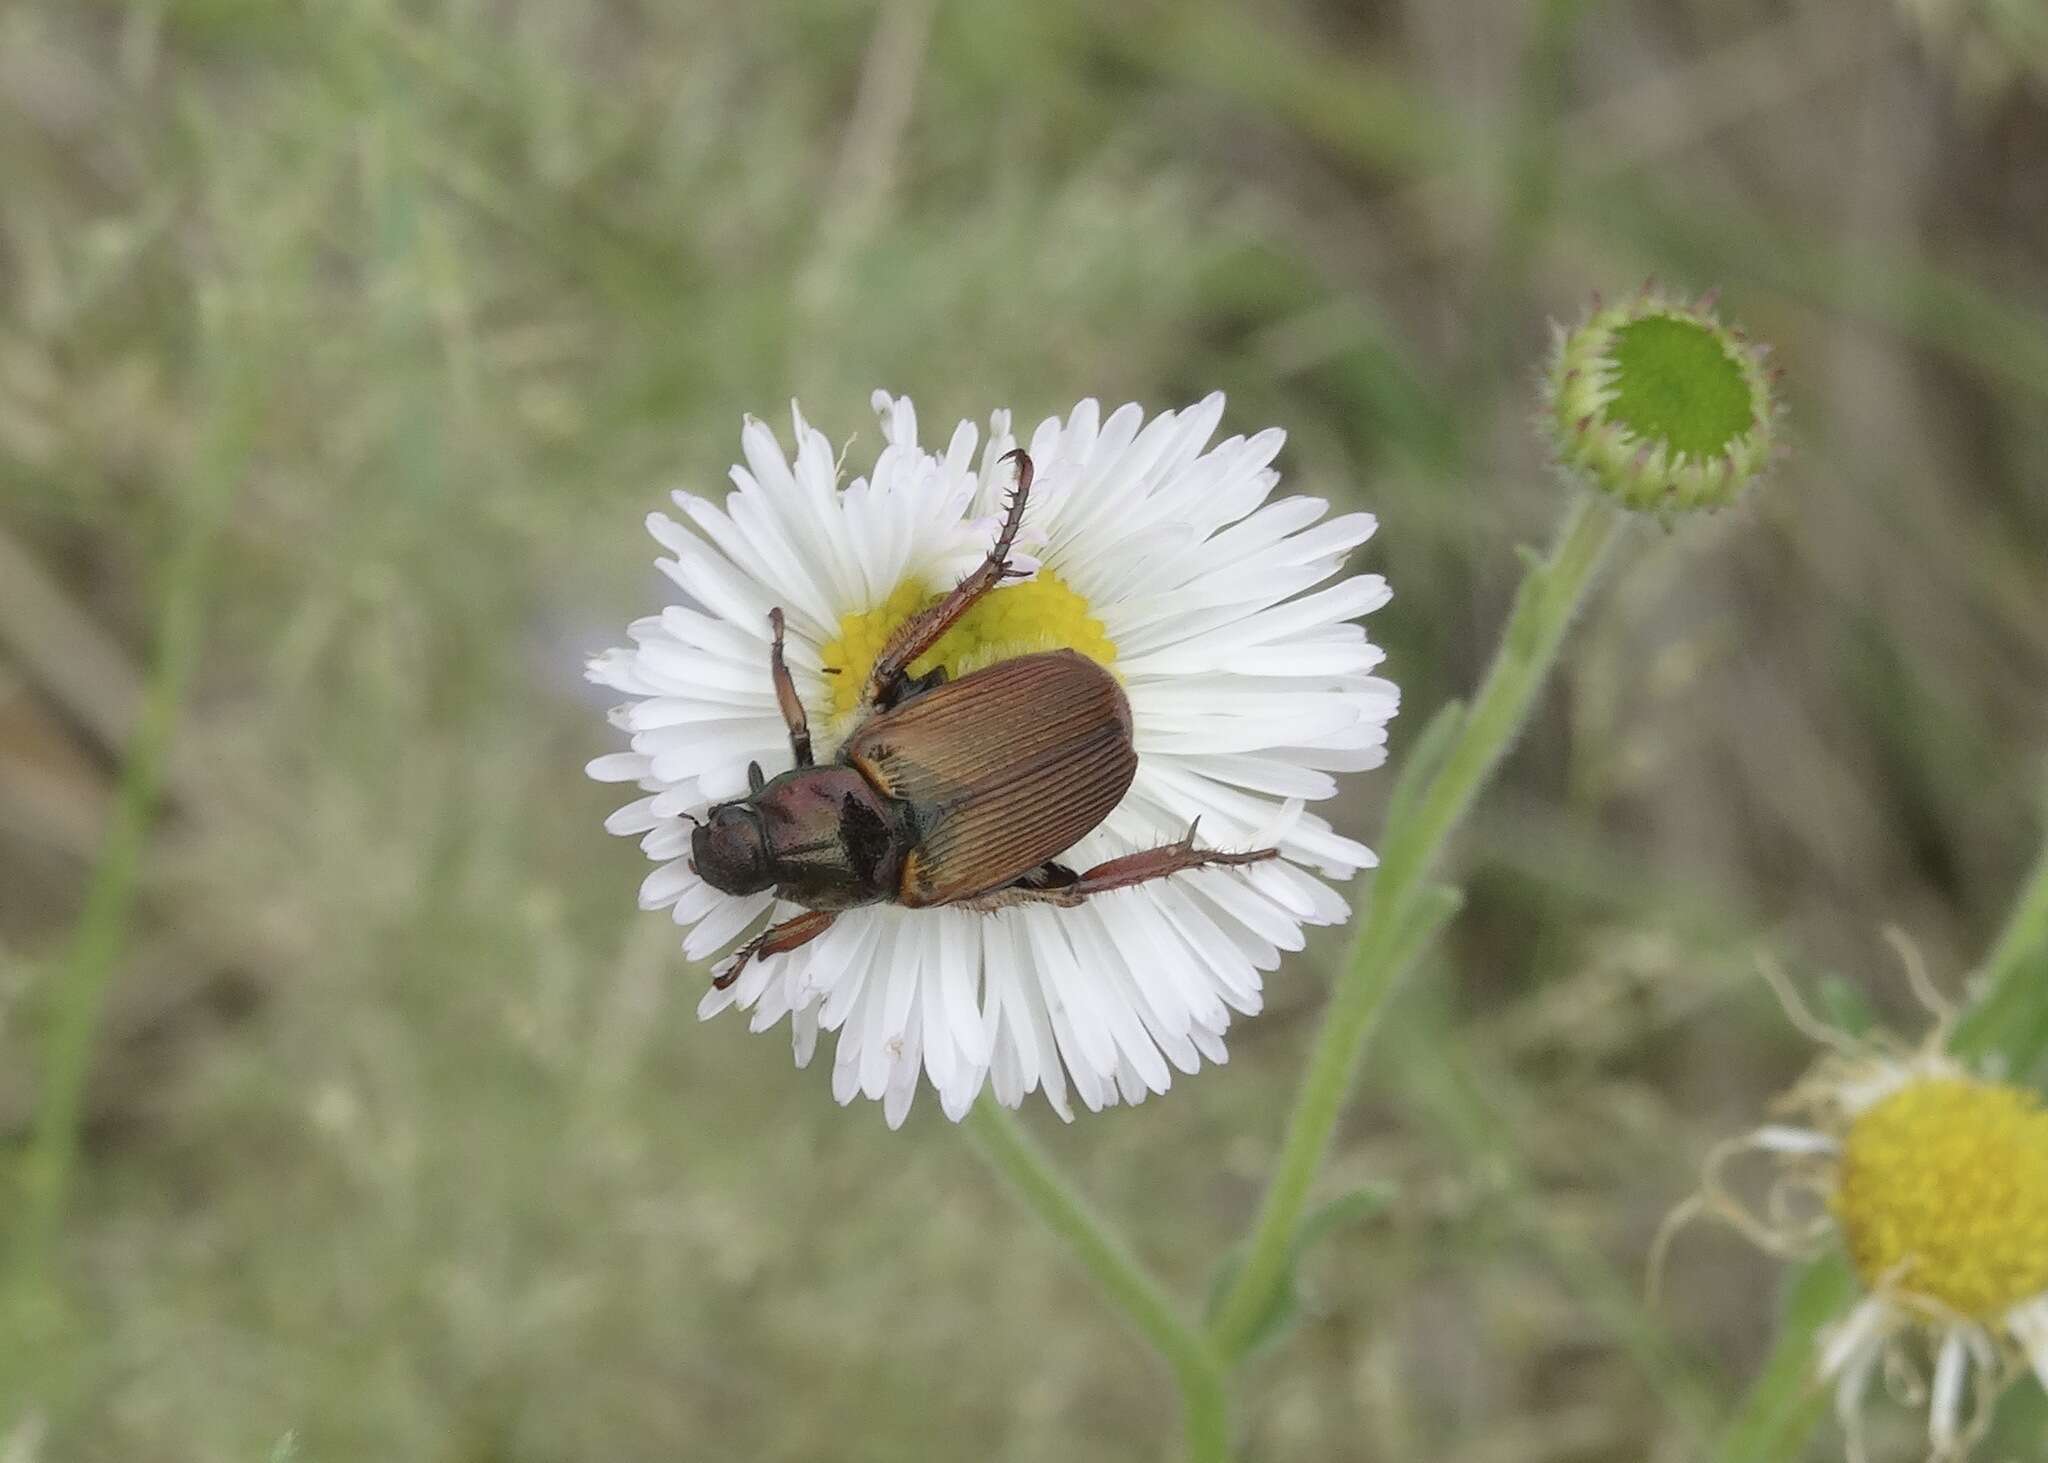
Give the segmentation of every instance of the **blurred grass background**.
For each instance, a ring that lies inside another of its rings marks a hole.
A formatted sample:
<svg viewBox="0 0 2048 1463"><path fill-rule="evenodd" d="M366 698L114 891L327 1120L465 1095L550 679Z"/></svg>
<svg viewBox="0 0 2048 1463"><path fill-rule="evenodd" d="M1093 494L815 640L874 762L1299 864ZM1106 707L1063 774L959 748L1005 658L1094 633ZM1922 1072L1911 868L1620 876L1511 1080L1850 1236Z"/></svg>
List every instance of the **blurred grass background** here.
<svg viewBox="0 0 2048 1463"><path fill-rule="evenodd" d="M1519 567L1561 508L1526 424L1547 320L1648 275L1722 298L1786 366L1795 455L1762 495L1705 525L1639 530L1583 620L1564 676L1459 851L1471 907L1383 1036L1327 1181L1396 1180L1392 1206L1312 1259L1304 1327L1254 1367L1242 1424L1249 1459L1681 1459L1768 1348L1781 1280L1773 1264L1710 1232L1681 1246L1663 1307L1642 1308L1640 1258L1711 1140L1748 1125L1807 1058L1750 974L1761 939L1836 1001L1918 1028L1879 926L1901 924L1953 984L1988 944L2040 838L2048 699L2048 23L2037 3L1410 3L648 3L548 0L17 0L0 11L0 1140L23 1156L78 920L184 542L215 540L195 589L204 618L87 1086L84 1148L44 1283L62 1306L0 1345L0 1457L34 1460L1125 1459L1157 1455L1175 1426L1165 1381L924 1100L901 1135L790 1067L785 1039L692 1019L701 984L663 918L634 912L639 853L598 828L615 799L578 770L612 742L579 665L661 595L640 518L674 482L715 489L749 410L779 423L791 394L836 439L873 440L869 388L909 391L933 428L1007 402L1028 423L1087 394L1166 407L1224 387L1231 431L1285 425L1288 485L1382 515L1363 561L1397 586L1374 630L1406 695L1395 758L1433 708L1477 679ZM1342 934L1287 964L1219 1069L1140 1109L1037 1131L1189 1294L1248 1217ZM1389 779L1362 777L1339 825L1371 839ZM2040 1448L2043 1408L2007 1417L2007 1451Z"/></svg>

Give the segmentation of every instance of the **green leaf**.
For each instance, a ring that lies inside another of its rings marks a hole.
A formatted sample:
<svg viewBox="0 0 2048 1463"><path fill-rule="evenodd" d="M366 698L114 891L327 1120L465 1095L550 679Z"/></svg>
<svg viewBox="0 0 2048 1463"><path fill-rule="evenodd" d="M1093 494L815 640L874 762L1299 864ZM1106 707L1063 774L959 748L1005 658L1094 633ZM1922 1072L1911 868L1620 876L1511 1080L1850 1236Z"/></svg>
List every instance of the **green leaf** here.
<svg viewBox="0 0 2048 1463"><path fill-rule="evenodd" d="M1304 1218L1294 1242L1295 1258L1297 1262L1323 1240L1343 1227L1361 1224L1385 1211L1398 1195L1398 1188L1390 1181L1377 1181L1362 1185L1311 1210Z"/></svg>
<svg viewBox="0 0 2048 1463"><path fill-rule="evenodd" d="M1384 826L1390 838L1412 819L1416 806L1448 755L1462 727L1465 711L1464 702L1455 699L1445 703L1425 725L1423 731L1405 755L1403 768L1393 790Z"/></svg>
<svg viewBox="0 0 2048 1463"><path fill-rule="evenodd" d="M1986 1437L1980 1451L1981 1456L1994 1459L2027 1457L2030 1451L2037 1452L2041 1440L2048 1437L2048 1393L2036 1386L2022 1386L2011 1389L2000 1402L1993 1427Z"/></svg>
<svg viewBox="0 0 2048 1463"><path fill-rule="evenodd" d="M1441 884L1429 884L1417 888L1402 912L1402 922L1395 934L1391 962L1396 974L1402 972L1423 953L1462 906L1464 894L1457 887Z"/></svg>

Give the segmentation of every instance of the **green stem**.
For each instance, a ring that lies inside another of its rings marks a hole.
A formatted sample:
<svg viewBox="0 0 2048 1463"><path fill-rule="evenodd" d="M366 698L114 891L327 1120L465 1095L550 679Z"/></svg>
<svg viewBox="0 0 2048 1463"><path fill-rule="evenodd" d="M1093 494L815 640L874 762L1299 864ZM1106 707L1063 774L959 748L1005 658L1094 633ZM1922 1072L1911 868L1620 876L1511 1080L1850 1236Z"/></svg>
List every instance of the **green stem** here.
<svg viewBox="0 0 2048 1463"><path fill-rule="evenodd" d="M1383 861L1373 884L1370 909L1326 1012L1241 1269L1215 1311L1210 1333L1218 1350L1232 1361L1242 1356L1285 1278L1295 1232L1339 1114L1353 1085L1365 1042L1403 967L1419 953L1420 942L1406 937L1430 891L1424 878L1478 792L1516 737L1623 515L1605 499L1582 493L1550 557L1532 568L1518 591L1500 649L1453 745L1419 797L1403 806L1385 831Z"/></svg>
<svg viewBox="0 0 2048 1463"><path fill-rule="evenodd" d="M1855 1279L1841 1257L1832 1257L1803 1268L1793 1279L1778 1329L1778 1339L1743 1400L1724 1427L1711 1457L1718 1463L1774 1463L1803 1455L1805 1443L1826 1412L1826 1391L1817 1380L1816 1353L1819 1330L1845 1313L1856 1293Z"/></svg>
<svg viewBox="0 0 2048 1463"><path fill-rule="evenodd" d="M990 1165L1007 1179L1025 1203L1068 1247L1108 1297L1171 1366L1181 1395L1186 1455L1194 1463L1225 1463L1229 1456L1228 1403L1223 1365L1203 1336L1106 1223L1066 1183L1045 1153L1028 1137L1014 1116L987 1096L971 1112L964 1127Z"/></svg>

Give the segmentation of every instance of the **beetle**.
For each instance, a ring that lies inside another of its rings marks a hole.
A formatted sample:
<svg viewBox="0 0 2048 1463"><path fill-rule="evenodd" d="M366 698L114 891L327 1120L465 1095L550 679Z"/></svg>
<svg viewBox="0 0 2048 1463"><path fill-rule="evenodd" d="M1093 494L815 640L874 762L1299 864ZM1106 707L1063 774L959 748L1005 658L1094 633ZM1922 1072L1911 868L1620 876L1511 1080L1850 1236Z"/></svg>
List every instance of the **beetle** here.
<svg viewBox="0 0 2048 1463"><path fill-rule="evenodd" d="M1195 848L1193 826L1179 842L1107 860L1079 873L1054 859L1098 826L1122 800L1138 769L1129 703L1118 681L1098 664L1070 649L1013 657L950 681L942 666L913 679L907 669L980 599L1017 573L1009 563L1034 475L1030 455L1015 449L1016 480L1000 530L984 560L940 601L905 621L886 642L861 690L860 719L830 764L816 764L805 711L785 661L783 610L771 609L770 670L778 707L788 729L796 766L770 780L752 763L747 796L715 806L692 832L692 866L713 888L735 896L769 890L804 909L745 944L712 984L725 989L755 959L791 951L820 936L844 910L878 902L917 908L955 906L986 912L1034 902L1071 908L1100 893L1206 866L1250 864L1279 856L1277 848L1230 852Z"/></svg>

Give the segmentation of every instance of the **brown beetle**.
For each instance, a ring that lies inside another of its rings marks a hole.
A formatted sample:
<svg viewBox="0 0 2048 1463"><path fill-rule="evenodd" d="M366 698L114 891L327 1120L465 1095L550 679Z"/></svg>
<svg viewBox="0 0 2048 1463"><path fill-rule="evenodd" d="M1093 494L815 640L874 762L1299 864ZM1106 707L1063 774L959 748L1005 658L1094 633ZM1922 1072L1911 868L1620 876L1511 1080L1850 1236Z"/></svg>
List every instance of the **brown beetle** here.
<svg viewBox="0 0 2048 1463"><path fill-rule="evenodd" d="M828 766L815 766L807 720L783 656L783 612L772 609L771 675L788 728L797 767L771 780L753 765L748 796L715 807L692 835L692 866L713 888L737 896L769 889L807 911L772 927L742 948L713 984L728 987L751 959L794 950L823 933L842 910L883 901L914 908L956 905L985 912L1032 901L1071 907L1096 894L1207 865L1241 865L1277 857L1277 848L1236 853L1196 850L1192 839L1112 859L1078 874L1052 860L1099 825L1120 802L1137 773L1130 708L1117 680L1093 661L1070 650L1013 657L949 682L942 668L912 680L906 670L981 598L1014 574L1008 564L1033 476L1032 459L1019 448L1005 457L1016 462L1017 478L1002 527L985 560L941 601L902 624L884 646L862 691L865 715Z"/></svg>

